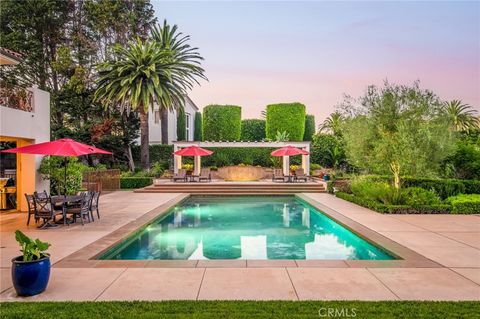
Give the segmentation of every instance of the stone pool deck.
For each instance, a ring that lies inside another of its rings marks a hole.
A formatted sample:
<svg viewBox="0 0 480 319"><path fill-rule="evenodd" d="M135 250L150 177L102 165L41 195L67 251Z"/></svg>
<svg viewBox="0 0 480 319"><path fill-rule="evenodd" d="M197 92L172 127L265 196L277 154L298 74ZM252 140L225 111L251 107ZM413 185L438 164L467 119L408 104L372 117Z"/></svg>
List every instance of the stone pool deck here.
<svg viewBox="0 0 480 319"><path fill-rule="evenodd" d="M85 226L75 225L39 231L33 223L26 227L26 214L16 213L0 215L0 301L93 300L242 299L313 300L480 300L480 216L430 215L382 215L327 194L302 194L307 198L333 210L347 219L351 220L421 256L427 263L405 265L398 267L393 264L356 261L320 261L316 262L290 261L269 262L236 260L228 261L192 261L184 263L149 261L135 261L108 265L87 261L83 265L77 261L70 263L66 257L93 245L100 239L145 217L146 213L177 198L180 194L146 194L121 191L101 196L101 219ZM50 242L53 266L49 286L42 295L26 298L16 297L10 278L11 259L19 254L13 234L17 228L29 235Z"/></svg>

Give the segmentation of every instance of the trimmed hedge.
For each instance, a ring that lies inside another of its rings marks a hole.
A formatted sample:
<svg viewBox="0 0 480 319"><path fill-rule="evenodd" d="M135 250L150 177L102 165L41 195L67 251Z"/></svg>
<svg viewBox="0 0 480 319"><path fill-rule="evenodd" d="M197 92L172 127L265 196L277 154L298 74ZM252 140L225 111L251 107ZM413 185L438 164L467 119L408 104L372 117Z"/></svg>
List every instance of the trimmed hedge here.
<svg viewBox="0 0 480 319"><path fill-rule="evenodd" d="M460 194L480 194L480 181L476 180L445 179L416 178L408 177L404 177L401 179L402 187L419 187L436 192L441 198L443 200L451 196L454 196ZM368 178L372 181L392 182L391 176L371 176Z"/></svg>
<svg viewBox="0 0 480 319"><path fill-rule="evenodd" d="M266 110L266 137L269 139L275 139L277 132L282 132L286 131L289 135L289 141L302 141L304 136L305 128L305 105L298 103L283 103L281 104L275 104L267 105Z"/></svg>
<svg viewBox="0 0 480 319"><path fill-rule="evenodd" d="M266 138L265 127L266 123L265 120L257 119L246 119L241 121L241 141L261 141Z"/></svg>
<svg viewBox="0 0 480 319"><path fill-rule="evenodd" d="M177 141L185 141L186 139L186 118L185 111L182 109L184 108L181 108L177 110Z"/></svg>
<svg viewBox="0 0 480 319"><path fill-rule="evenodd" d="M206 141L236 141L240 140L241 132L241 106L225 105L208 105L203 110L203 139Z"/></svg>
<svg viewBox="0 0 480 319"><path fill-rule="evenodd" d="M133 189L142 188L150 185L153 184L153 178L151 177L124 177L120 178L120 188L123 189Z"/></svg>
<svg viewBox="0 0 480 319"><path fill-rule="evenodd" d="M334 194L337 197L354 203L361 206L371 209L380 213L387 214L446 214L451 213L452 207L451 205L421 205L413 207L405 205L385 205L372 200L361 198L354 195L341 192L338 192Z"/></svg>
<svg viewBox="0 0 480 319"><path fill-rule="evenodd" d="M448 198L447 201L451 204L452 208L452 213L457 214L480 214L480 194L472 194L466 195L462 194L462 195L453 196Z"/></svg>
<svg viewBox="0 0 480 319"><path fill-rule="evenodd" d="M250 165L268 167L272 166L272 156L269 154L276 148L240 148L242 147L228 148L217 147L208 149L215 152L210 156L202 157L202 165L209 166L215 166L219 167L231 165L246 164ZM289 158L292 165L299 165L301 162L301 156L294 156Z"/></svg>
<svg viewBox="0 0 480 319"><path fill-rule="evenodd" d="M202 130L202 115L200 112L196 112L195 114L194 121L194 141L203 141Z"/></svg>
<svg viewBox="0 0 480 319"><path fill-rule="evenodd" d="M151 163L158 162L169 162L173 161L173 145L154 144L149 146L150 158ZM136 145L132 147L132 155L135 163L140 163L140 146Z"/></svg>
<svg viewBox="0 0 480 319"><path fill-rule="evenodd" d="M305 126L303 140L306 141L312 141L313 137L315 134L316 128L315 123L315 119L314 115L306 115L305 120Z"/></svg>

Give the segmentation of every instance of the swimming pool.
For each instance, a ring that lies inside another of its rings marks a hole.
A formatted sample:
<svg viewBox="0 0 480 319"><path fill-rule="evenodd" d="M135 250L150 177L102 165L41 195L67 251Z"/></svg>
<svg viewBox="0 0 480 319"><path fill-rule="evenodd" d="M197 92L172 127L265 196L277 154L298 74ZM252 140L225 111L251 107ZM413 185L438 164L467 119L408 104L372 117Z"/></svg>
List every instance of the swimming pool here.
<svg viewBox="0 0 480 319"><path fill-rule="evenodd" d="M294 196L191 196L160 217L130 236L101 255L98 259L119 260L185 260L230 259L271 260L286 259L329 260L391 260L395 258L386 251L362 238L336 222L307 203Z"/></svg>

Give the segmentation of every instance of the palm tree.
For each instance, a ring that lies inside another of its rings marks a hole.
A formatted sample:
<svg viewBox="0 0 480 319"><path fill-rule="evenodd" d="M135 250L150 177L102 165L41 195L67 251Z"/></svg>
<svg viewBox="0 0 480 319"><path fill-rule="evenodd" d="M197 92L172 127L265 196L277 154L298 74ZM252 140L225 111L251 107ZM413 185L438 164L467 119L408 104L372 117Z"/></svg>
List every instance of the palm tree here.
<svg viewBox="0 0 480 319"><path fill-rule="evenodd" d="M139 113L140 123L141 149L141 164L143 169L149 169L150 164L149 159L148 110L156 103L160 105L183 105L186 89L192 86L188 76L184 75L183 67L171 61L170 54L161 49L155 41L147 41L143 42L137 39L137 41L129 43L127 47L116 47L115 52L115 59L99 64L99 76L97 80L97 89L94 100L103 102L107 105L118 107L123 112L135 111Z"/></svg>
<svg viewBox="0 0 480 319"><path fill-rule="evenodd" d="M184 84L183 90L191 89L193 83L199 84L197 78L205 79L204 71L201 67L201 62L203 59L198 52L198 48L192 47L188 44L190 37L179 32L177 25L170 26L165 19L162 26L155 26L152 31L152 38L157 44L166 54L168 59L175 67L176 75L184 80L178 82ZM160 103L159 105L161 112L161 135L163 144L168 144L168 112L173 109L177 109L183 106L183 102L179 104L171 101L175 103Z"/></svg>
<svg viewBox="0 0 480 319"><path fill-rule="evenodd" d="M319 131L321 132L325 132L330 133L337 136L341 134L341 127L344 120L344 117L338 112L333 112L319 127Z"/></svg>
<svg viewBox="0 0 480 319"><path fill-rule="evenodd" d="M471 106L467 104L463 104L461 100L453 100L448 102L444 102L443 109L444 114L448 117L449 121L450 121L452 130L457 131L467 131L471 129L478 128L480 124L479 118L475 116L477 112Z"/></svg>

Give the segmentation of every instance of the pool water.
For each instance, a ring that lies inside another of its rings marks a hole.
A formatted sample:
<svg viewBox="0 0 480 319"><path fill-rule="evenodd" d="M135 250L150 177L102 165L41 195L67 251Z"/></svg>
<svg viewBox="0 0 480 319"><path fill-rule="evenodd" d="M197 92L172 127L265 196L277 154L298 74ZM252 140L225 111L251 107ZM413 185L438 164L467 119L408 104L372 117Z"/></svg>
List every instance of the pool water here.
<svg viewBox="0 0 480 319"><path fill-rule="evenodd" d="M168 214L163 216L102 255L99 259L142 260L148 259L165 260L243 259L265 260L270 259L346 260L385 260L396 259L385 251L363 239L317 210L312 206L294 196L256 196L252 197L240 196L192 196L172 209Z"/></svg>

